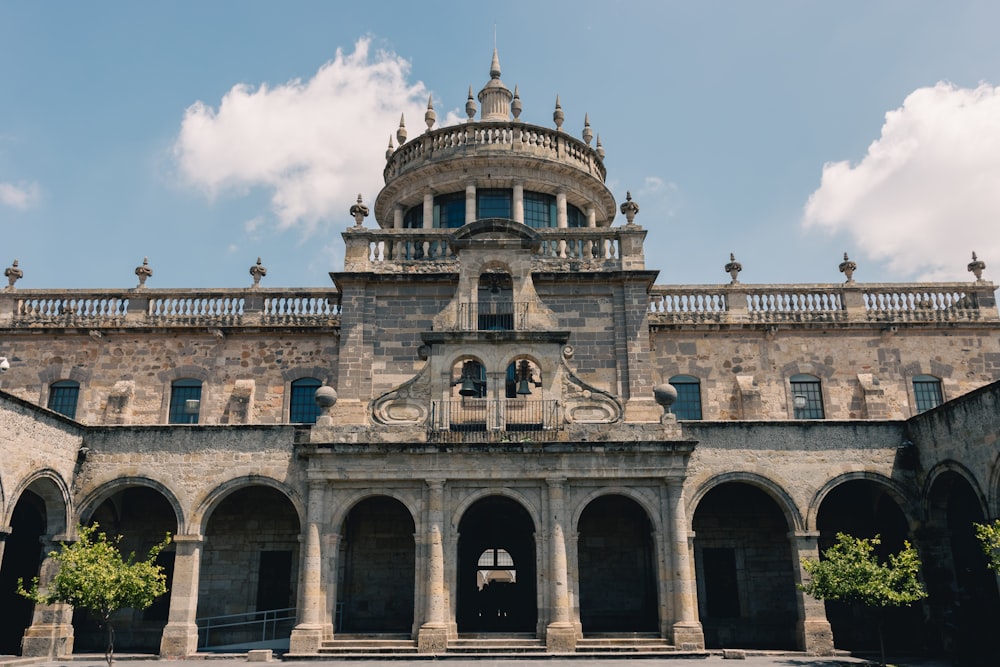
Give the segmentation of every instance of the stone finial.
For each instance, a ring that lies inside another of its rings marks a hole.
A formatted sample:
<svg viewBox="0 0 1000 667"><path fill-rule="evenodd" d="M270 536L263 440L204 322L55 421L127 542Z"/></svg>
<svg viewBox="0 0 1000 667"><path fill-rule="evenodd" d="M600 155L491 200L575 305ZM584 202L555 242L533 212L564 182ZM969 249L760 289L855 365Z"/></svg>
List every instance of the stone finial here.
<svg viewBox="0 0 1000 667"><path fill-rule="evenodd" d="M490 71L490 75L491 79L499 79L502 73L501 71L498 54L498 51L496 47L494 47L492 58Z"/></svg>
<svg viewBox="0 0 1000 667"><path fill-rule="evenodd" d="M555 109L553 113L553 119L555 123L557 131L562 131L562 126L565 119L565 115L561 106L559 94L557 96L555 104Z"/></svg>
<svg viewBox="0 0 1000 667"><path fill-rule="evenodd" d="M14 259L12 265L4 270L4 275L8 280L7 290L14 290L16 281L23 277L23 270L20 269L18 259Z"/></svg>
<svg viewBox="0 0 1000 667"><path fill-rule="evenodd" d="M364 218L369 215L369 209L363 202L361 193L359 193L356 203L350 208L349 212L352 217L354 217L356 223L356 227L360 228L363 224Z"/></svg>
<svg viewBox="0 0 1000 667"><path fill-rule="evenodd" d="M512 114L515 120L518 120L523 108L521 100L519 96L519 90L517 85L515 85L511 107Z"/></svg>
<svg viewBox="0 0 1000 667"><path fill-rule="evenodd" d="M589 118L589 113L585 113L585 119L584 128L582 133L582 137L587 145L589 146L592 140L594 135L590 125Z"/></svg>
<svg viewBox="0 0 1000 667"><path fill-rule="evenodd" d="M388 143L388 147L385 155L387 161L390 160L395 149L394 148L392 135L390 134Z"/></svg>
<svg viewBox="0 0 1000 667"><path fill-rule="evenodd" d="M433 107L433 103L432 94L430 94L428 99L428 103L424 118L428 131L430 131L435 123L436 119L436 114Z"/></svg>
<svg viewBox="0 0 1000 667"><path fill-rule="evenodd" d="M857 268L857 264L849 259L847 251L843 256L844 261L839 264L839 271L845 274L847 284L853 284L854 282L853 275Z"/></svg>
<svg viewBox="0 0 1000 667"><path fill-rule="evenodd" d="M730 261L725 265L724 270L730 274L731 278L731 285L735 285L739 284L738 275L742 270L742 264L736 260L734 253L730 253Z"/></svg>
<svg viewBox="0 0 1000 667"><path fill-rule="evenodd" d="M663 409L663 415L660 420L663 423L674 421L676 419L671 411L671 407L676 400L678 395L676 388L668 383L663 383L655 386L653 389L654 399Z"/></svg>
<svg viewBox="0 0 1000 667"><path fill-rule="evenodd" d="M146 280L153 275L153 271L148 264L148 257L144 257L143 262L141 266L136 267L135 274L139 280L138 289L141 289L145 287Z"/></svg>
<svg viewBox="0 0 1000 667"><path fill-rule="evenodd" d="M973 273L977 282L982 281L982 273L986 266L985 262L978 259L976 253L972 251L972 261L967 266L967 270ZM15 261L15 267L16 265L16 259Z"/></svg>
<svg viewBox="0 0 1000 667"><path fill-rule="evenodd" d="M320 415L317 419L317 425L324 426L332 425L332 411L337 402L338 398L337 392L334 388L325 384L316 389L314 396L314 400L320 411Z"/></svg>
<svg viewBox="0 0 1000 667"><path fill-rule="evenodd" d="M596 143L596 152L601 159L603 160L605 156L605 150L603 147L599 134L598 133Z"/></svg>
<svg viewBox="0 0 1000 667"><path fill-rule="evenodd" d="M477 108L473 95L472 85L470 85L468 93L468 97L465 109L468 117L468 121L471 122L474 120L476 114Z"/></svg>
<svg viewBox="0 0 1000 667"><path fill-rule="evenodd" d="M400 124L396 134L397 141L401 145L405 143L407 136L407 132L405 126L405 114L401 114Z"/></svg>
<svg viewBox="0 0 1000 667"><path fill-rule="evenodd" d="M627 190L626 201L621 204L620 209L622 214L625 215L628 225L634 225L634 219L639 211L639 205L635 202L632 199L630 191Z"/></svg>
<svg viewBox="0 0 1000 667"><path fill-rule="evenodd" d="M258 257L255 265L250 267L249 272L253 279L253 288L258 288L260 283L261 278L267 275L267 269L262 264L261 257Z"/></svg>

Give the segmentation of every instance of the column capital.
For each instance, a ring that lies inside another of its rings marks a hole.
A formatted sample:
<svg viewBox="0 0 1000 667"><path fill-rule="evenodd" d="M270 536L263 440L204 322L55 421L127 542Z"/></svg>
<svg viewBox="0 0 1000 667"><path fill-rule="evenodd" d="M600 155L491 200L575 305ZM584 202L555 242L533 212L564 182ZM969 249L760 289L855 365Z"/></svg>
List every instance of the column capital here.
<svg viewBox="0 0 1000 667"><path fill-rule="evenodd" d="M816 540L820 537L820 531L790 531L787 535L790 539L807 540L809 539Z"/></svg>
<svg viewBox="0 0 1000 667"><path fill-rule="evenodd" d="M204 543L205 537L199 534L178 534L171 537L172 541L176 543L199 545Z"/></svg>

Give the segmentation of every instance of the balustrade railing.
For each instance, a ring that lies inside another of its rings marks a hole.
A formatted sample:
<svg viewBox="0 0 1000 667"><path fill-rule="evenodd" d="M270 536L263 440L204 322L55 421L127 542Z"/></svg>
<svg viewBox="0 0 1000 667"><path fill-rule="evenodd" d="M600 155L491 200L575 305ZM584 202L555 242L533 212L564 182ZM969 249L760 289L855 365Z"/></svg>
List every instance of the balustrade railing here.
<svg viewBox="0 0 1000 667"><path fill-rule="evenodd" d="M462 331L503 331L526 330L529 302L519 302L499 300L489 300L476 302L463 302L459 304L459 326Z"/></svg>
<svg viewBox="0 0 1000 667"><path fill-rule="evenodd" d="M562 422L560 404L555 400L505 399L486 399L466 398L458 400L444 400L432 401L429 428L431 432L469 433L492 432L517 433L517 438L529 437L530 433L558 430Z"/></svg>
<svg viewBox="0 0 1000 667"><path fill-rule="evenodd" d="M20 290L0 295L0 325L29 326L159 326L182 325L263 325L289 323L328 325L340 316L340 294L327 289L283 290L240 289L208 290L173 290L143 289L139 290Z"/></svg>
<svg viewBox="0 0 1000 667"><path fill-rule="evenodd" d="M944 283L894 284L874 283L843 285L742 285L720 286L654 286L650 289L648 310L651 324L755 322L760 323L867 321L871 322L998 321L994 292L995 288L991 283Z"/></svg>

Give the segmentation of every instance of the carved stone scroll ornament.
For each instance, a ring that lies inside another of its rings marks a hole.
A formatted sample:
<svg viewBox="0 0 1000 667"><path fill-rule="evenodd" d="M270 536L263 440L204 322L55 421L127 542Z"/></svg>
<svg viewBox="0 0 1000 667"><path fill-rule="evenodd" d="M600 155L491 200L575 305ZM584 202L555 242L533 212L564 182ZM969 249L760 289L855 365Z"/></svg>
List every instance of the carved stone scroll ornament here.
<svg viewBox="0 0 1000 667"><path fill-rule="evenodd" d="M610 393L593 386L578 377L568 363L568 358L572 357L572 348L567 345L561 358L564 413L566 421L570 423L612 423L622 421L624 413L624 407L620 400Z"/></svg>
<svg viewBox="0 0 1000 667"><path fill-rule="evenodd" d="M428 416L431 394L429 364L425 364L418 373L404 383L374 399L370 404L371 418L374 423L385 425L420 425L426 423Z"/></svg>

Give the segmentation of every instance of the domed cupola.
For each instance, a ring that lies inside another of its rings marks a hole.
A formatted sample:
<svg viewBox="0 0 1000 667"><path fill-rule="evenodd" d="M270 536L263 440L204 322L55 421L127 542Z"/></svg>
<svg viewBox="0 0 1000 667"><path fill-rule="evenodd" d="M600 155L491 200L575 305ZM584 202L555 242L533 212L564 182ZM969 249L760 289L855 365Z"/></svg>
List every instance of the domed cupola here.
<svg viewBox="0 0 1000 667"><path fill-rule="evenodd" d="M488 122L494 121L503 122L510 120L511 104L514 94L500 81L501 71L497 49L494 48L490 72L491 79L478 94L478 99L481 105L481 120Z"/></svg>

